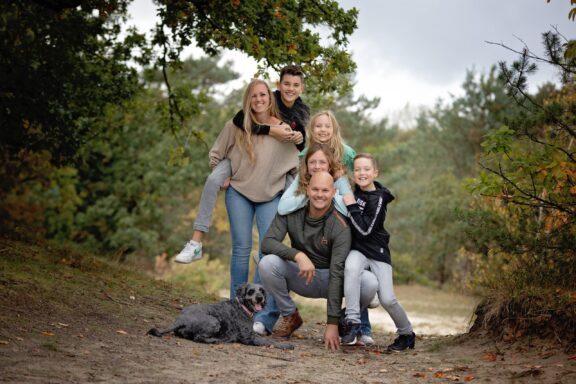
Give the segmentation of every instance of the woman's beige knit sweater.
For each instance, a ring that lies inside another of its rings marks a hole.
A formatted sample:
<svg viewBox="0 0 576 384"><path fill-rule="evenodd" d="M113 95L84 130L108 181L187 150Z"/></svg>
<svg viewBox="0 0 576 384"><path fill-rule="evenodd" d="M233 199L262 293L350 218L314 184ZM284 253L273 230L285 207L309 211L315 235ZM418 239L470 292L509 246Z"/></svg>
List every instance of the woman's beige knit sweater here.
<svg viewBox="0 0 576 384"><path fill-rule="evenodd" d="M267 135L252 135L252 139L255 156L255 160L251 161L250 156L239 146L235 142L235 134L239 129L229 120L219 135L209 153L210 165L213 169L224 157L230 159L232 171L231 186L237 191L253 202L265 202L271 200L284 189L287 173L296 173L298 166L298 150L292 142L281 142Z"/></svg>

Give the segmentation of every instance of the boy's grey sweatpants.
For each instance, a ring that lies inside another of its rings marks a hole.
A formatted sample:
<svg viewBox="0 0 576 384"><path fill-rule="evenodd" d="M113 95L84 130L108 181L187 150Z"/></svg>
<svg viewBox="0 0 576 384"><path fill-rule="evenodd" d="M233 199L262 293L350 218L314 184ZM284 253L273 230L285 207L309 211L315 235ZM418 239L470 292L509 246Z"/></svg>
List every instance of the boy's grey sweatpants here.
<svg viewBox="0 0 576 384"><path fill-rule="evenodd" d="M218 193L224 182L232 173L230 159L224 158L215 166L210 174L207 178L203 189L199 205L197 216L193 226L194 230L198 230L204 232L208 232L216 202Z"/></svg>
<svg viewBox="0 0 576 384"><path fill-rule="evenodd" d="M393 272L391 264L367 258L364 254L356 250L351 250L346 260L344 276L344 292L346 299L346 320L355 323L360 323L360 310L365 308L360 288L366 274L372 275L377 279L378 285L377 291L380 302L394 322L397 329L397 333L401 335L412 334L412 326L403 308L397 300L394 293L393 286Z"/></svg>
<svg viewBox="0 0 576 384"><path fill-rule="evenodd" d="M204 185L198 209L198 213L195 221L193 227L194 230L198 230L206 233L209 229L217 198L217 195L225 180L232 175L231 163L228 158L224 158L213 168ZM291 174L287 174L285 189L290 185L294 178Z"/></svg>

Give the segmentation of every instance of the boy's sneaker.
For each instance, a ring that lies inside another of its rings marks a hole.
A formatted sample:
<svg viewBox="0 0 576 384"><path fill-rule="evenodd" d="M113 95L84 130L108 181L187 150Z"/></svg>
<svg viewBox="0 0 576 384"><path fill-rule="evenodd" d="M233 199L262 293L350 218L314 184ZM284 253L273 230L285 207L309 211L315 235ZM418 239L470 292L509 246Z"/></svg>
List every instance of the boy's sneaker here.
<svg viewBox="0 0 576 384"><path fill-rule="evenodd" d="M261 322L255 322L253 325L253 331L259 335L262 336L267 336L268 334L268 333L263 323Z"/></svg>
<svg viewBox="0 0 576 384"><path fill-rule="evenodd" d="M273 336L278 337L290 337L293 333L295 331L303 324L303 321L299 314L297 309L293 314L286 316L282 316L281 320L276 329L273 333Z"/></svg>
<svg viewBox="0 0 576 384"><path fill-rule="evenodd" d="M376 308L380 306L380 302L379 299L378 294L375 294L374 297L368 306L368 308L372 309Z"/></svg>
<svg viewBox="0 0 576 384"><path fill-rule="evenodd" d="M202 243L197 242L193 240L189 240L191 241L187 242L183 250L176 256L175 261L179 263L183 263L185 264L193 262L202 258Z"/></svg>
<svg viewBox="0 0 576 384"><path fill-rule="evenodd" d="M370 346L374 345L375 343L374 339L369 335L361 335L359 339L357 341L357 345Z"/></svg>
<svg viewBox="0 0 576 384"><path fill-rule="evenodd" d="M341 344L344 345L355 345L360 334L360 327L361 327L360 323L354 323L348 322L346 327L345 334L342 336L341 340Z"/></svg>
<svg viewBox="0 0 576 384"><path fill-rule="evenodd" d="M413 331L411 334L405 335L400 335L395 339L393 344L389 345L387 349L392 352L399 352L403 351L407 349L413 349L415 346L415 334Z"/></svg>

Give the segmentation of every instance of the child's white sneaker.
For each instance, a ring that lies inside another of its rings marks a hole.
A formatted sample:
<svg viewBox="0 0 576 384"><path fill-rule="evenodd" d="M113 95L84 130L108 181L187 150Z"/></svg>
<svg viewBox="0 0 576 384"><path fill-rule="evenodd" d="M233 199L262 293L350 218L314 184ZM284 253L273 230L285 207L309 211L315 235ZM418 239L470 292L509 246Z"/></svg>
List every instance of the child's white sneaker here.
<svg viewBox="0 0 576 384"><path fill-rule="evenodd" d="M370 346L374 345L375 343L374 339L370 336L368 335L361 335L358 340L357 343L357 345Z"/></svg>
<svg viewBox="0 0 576 384"><path fill-rule="evenodd" d="M179 263L183 263L185 264L193 262L202 258L202 243L197 242L193 240L189 240L191 241L187 242L183 250L176 256L175 261Z"/></svg>

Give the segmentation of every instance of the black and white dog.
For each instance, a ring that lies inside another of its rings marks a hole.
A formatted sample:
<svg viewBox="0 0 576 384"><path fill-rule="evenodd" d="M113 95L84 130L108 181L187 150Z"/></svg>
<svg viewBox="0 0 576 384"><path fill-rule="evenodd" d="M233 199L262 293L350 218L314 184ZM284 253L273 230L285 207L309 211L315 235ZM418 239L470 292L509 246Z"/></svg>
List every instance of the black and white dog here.
<svg viewBox="0 0 576 384"><path fill-rule="evenodd" d="M272 346L282 349L294 349L293 345L275 342L259 336L253 330L253 315L263 309L266 304L266 293L262 285L246 283L239 287L236 291L236 298L215 304L195 304L185 307L172 326L164 329L151 328L147 334L159 337L173 332L175 336L202 343L231 343L236 342L247 345L260 346Z"/></svg>

